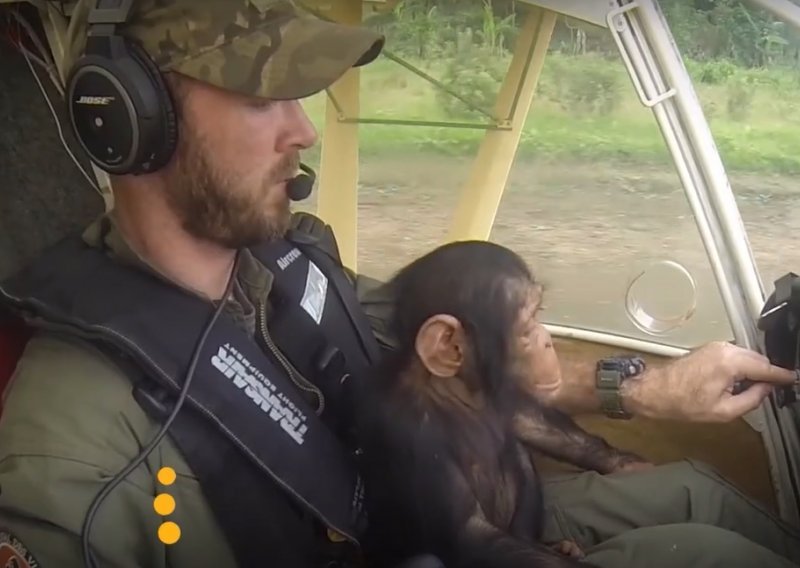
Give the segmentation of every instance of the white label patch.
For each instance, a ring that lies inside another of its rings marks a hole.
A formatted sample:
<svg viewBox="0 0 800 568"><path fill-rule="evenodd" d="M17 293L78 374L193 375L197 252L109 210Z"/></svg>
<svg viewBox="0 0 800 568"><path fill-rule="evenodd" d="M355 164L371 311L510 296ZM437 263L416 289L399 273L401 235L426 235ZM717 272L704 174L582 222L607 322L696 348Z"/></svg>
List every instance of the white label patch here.
<svg viewBox="0 0 800 568"><path fill-rule="evenodd" d="M326 300L328 285L328 279L313 262L309 261L309 269L304 294L300 303L301 307L313 318L315 322L319 325L323 315Z"/></svg>
<svg viewBox="0 0 800 568"><path fill-rule="evenodd" d="M299 445L303 444L308 427L305 423L308 418L282 393L278 392L276 386L241 354L234 348L227 344L220 347L217 354L212 357L211 361L212 365L228 378L233 380L234 385L241 390L264 412L272 419Z"/></svg>

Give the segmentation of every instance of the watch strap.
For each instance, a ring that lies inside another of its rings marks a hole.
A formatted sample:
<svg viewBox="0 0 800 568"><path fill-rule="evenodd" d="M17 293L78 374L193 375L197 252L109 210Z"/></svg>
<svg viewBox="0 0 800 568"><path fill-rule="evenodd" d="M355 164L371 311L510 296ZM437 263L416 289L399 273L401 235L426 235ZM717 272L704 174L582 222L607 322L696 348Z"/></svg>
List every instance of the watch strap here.
<svg viewBox="0 0 800 568"><path fill-rule="evenodd" d="M596 370L595 384L601 403L601 409L606 416L616 419L628 419L633 416L624 409L620 389L624 381L642 373L646 367L643 359L636 357L615 357L598 360Z"/></svg>

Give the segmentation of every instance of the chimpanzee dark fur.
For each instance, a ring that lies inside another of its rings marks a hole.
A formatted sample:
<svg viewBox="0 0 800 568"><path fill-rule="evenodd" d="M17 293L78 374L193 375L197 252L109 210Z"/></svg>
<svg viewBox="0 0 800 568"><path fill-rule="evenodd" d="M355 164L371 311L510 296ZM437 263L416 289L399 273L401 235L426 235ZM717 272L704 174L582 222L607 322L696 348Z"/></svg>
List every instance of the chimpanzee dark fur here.
<svg viewBox="0 0 800 568"><path fill-rule="evenodd" d="M543 524L543 507L540 481L530 456L531 449L602 471L627 456L580 429L568 416L543 406L520 388L520 379L512 370L511 352L512 330L535 282L525 263L513 252L488 242L464 242L442 246L403 269L392 281L397 306L392 328L399 346L369 380L359 404L360 439L370 525L365 548L375 566L388 566L412 555L429 553L438 556L448 568L527 568L586 567L590 565L558 553L539 542ZM486 404L477 409L430 394L424 368L416 364L415 340L422 323L438 313L455 317L464 329L470 345L469 372L478 377Z"/></svg>

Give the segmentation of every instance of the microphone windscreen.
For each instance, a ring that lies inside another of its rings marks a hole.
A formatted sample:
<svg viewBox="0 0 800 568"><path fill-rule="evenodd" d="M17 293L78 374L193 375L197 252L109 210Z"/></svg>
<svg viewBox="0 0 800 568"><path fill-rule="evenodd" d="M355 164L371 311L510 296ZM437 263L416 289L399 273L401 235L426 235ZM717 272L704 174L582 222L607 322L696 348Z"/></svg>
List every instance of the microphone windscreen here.
<svg viewBox="0 0 800 568"><path fill-rule="evenodd" d="M309 167L301 163L300 165L301 173L290 180L287 185L287 193L290 200L295 201L301 201L308 198L312 192L316 177L315 172Z"/></svg>

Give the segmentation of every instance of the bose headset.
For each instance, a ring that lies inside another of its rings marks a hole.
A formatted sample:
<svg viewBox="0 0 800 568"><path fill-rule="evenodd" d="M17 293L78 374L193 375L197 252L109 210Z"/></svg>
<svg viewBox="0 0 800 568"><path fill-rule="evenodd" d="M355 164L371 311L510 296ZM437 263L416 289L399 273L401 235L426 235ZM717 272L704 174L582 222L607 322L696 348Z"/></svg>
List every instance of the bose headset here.
<svg viewBox="0 0 800 568"><path fill-rule="evenodd" d="M151 173L166 165L175 151L178 129L174 102L159 69L145 50L134 41L118 33L117 27L127 22L134 0L98 0L88 15L89 30L84 53L71 69L66 84L65 94L71 126L77 139L92 161L105 172L118 175ZM97 563L90 546L91 527L102 502L123 480L143 462L165 436L186 399L200 354L212 327L226 303L220 302L199 335L181 390L176 399L172 411L150 443L96 495L85 517L81 533L83 558L86 568L97 568ZM290 199L297 201L307 198L312 191L316 175L310 167L300 164L302 172L287 184L287 192ZM229 278L224 298L230 295L235 278ZM238 254L232 274L235 274L239 258Z"/></svg>
<svg viewBox="0 0 800 568"><path fill-rule="evenodd" d="M137 42L118 33L117 27L127 22L134 0L99 0L88 16L89 26L84 54L74 65L67 80L65 93L70 121L74 133L83 149L97 166L109 174L140 174L153 172L164 166L173 155L177 142L178 130L175 106L168 87L159 69L152 59ZM297 201L307 198L312 191L316 176L312 169L300 163L301 173L290 181L287 188L290 199Z"/></svg>

